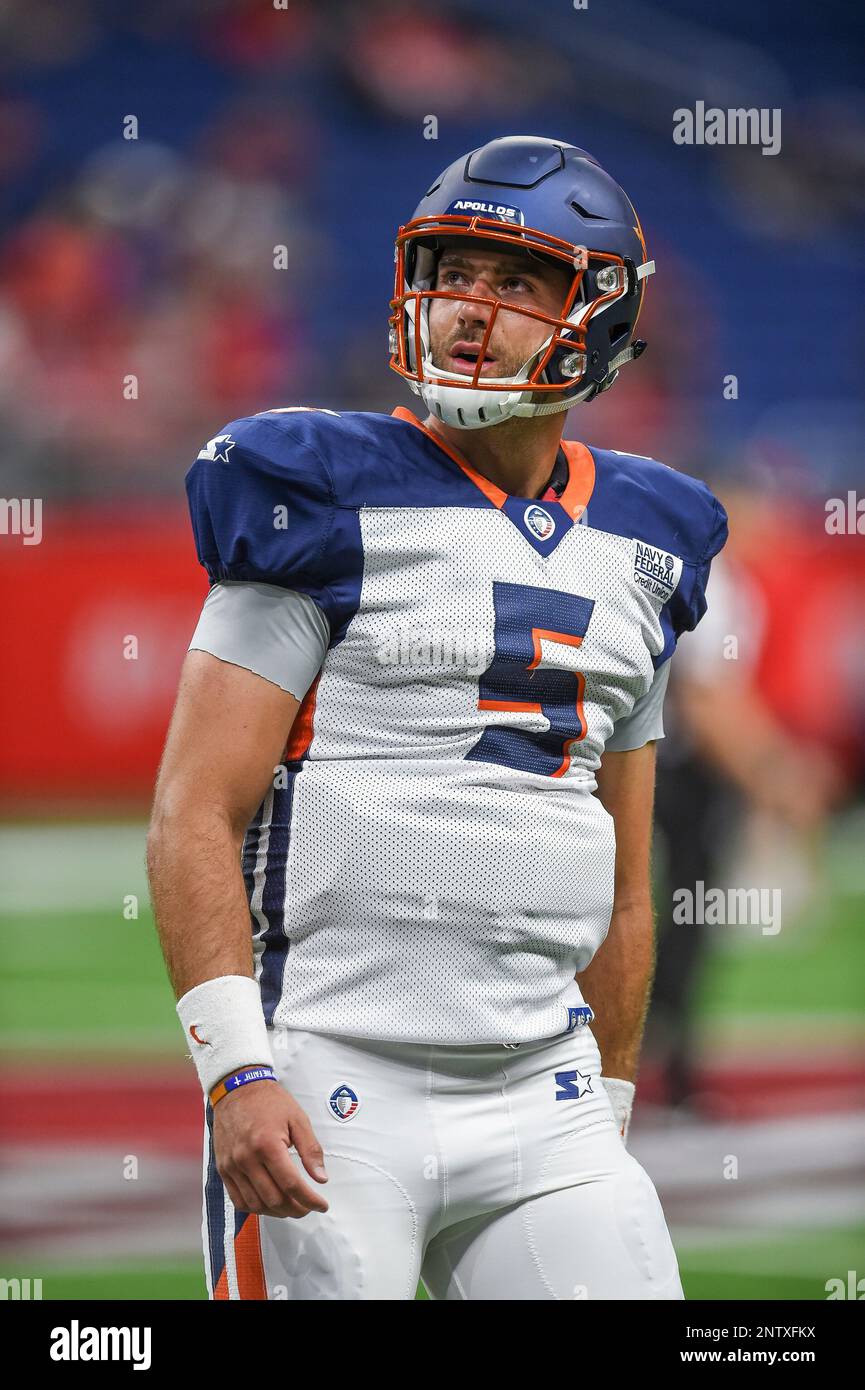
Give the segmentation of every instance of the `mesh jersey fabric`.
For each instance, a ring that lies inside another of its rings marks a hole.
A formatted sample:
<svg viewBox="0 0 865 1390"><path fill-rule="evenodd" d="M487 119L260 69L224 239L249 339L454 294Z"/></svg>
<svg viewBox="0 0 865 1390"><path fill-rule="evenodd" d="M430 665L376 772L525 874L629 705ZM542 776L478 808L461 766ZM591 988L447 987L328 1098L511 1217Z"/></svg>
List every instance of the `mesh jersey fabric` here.
<svg viewBox="0 0 865 1390"><path fill-rule="evenodd" d="M198 552L212 580L255 580L308 594L327 617L331 636L326 656L295 723L280 772L247 833L242 854L265 1019L272 1025L404 1042L522 1042L561 1032L581 997L573 975L587 965L609 930L616 844L611 818L594 795L595 772L613 728L646 695L681 634L702 617L709 564L727 534L723 509L702 484L653 461L589 450L580 455L581 500L569 484L558 501L508 497L487 486L422 431L400 417L287 411L232 422L217 439L232 442L228 458L199 457L187 480Z"/></svg>

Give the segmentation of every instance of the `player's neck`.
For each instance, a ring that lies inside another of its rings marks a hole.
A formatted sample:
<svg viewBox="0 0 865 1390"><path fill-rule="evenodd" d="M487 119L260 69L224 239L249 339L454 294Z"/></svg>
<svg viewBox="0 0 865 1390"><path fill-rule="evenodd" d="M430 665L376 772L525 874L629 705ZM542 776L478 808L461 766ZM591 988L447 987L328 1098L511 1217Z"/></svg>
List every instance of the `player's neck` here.
<svg viewBox="0 0 865 1390"><path fill-rule="evenodd" d="M553 471L564 425L565 414L560 412L553 415L528 419L513 418L485 429L463 430L450 427L431 415L425 421L426 428L438 436L465 459L477 472L506 492L518 496L536 498L542 494Z"/></svg>

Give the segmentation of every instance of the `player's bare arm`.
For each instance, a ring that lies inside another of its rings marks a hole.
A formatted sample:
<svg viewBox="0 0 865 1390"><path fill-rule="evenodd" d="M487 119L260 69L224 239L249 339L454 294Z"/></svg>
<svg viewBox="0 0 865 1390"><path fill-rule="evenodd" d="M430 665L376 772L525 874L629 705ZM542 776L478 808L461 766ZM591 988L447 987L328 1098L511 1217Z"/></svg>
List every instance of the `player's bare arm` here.
<svg viewBox="0 0 865 1390"><path fill-rule="evenodd" d="M614 903L608 936L586 969L578 977L582 993L594 1011L593 1031L600 1049L604 1076L635 1083L653 969L654 941L650 861L656 754L655 742L625 752L606 751L597 774L599 798L615 822L616 854Z"/></svg>
<svg viewBox="0 0 865 1390"><path fill-rule="evenodd" d="M178 1000L202 983L224 977L253 977L248 904L239 861L243 835L272 778L300 704L293 695L252 672L199 650L187 654L157 783L148 842L147 863L157 927L169 975ZM236 1207L243 1211L298 1217L328 1208L326 1202L300 1175L288 1152L293 1144L306 1169L317 1181L326 1181L321 1150L305 1112L278 1083L259 1081L224 1095L214 1107L214 1142L220 1174ZM209 1046L209 1040L196 1028L189 1046ZM251 1055L250 1065L265 1060Z"/></svg>

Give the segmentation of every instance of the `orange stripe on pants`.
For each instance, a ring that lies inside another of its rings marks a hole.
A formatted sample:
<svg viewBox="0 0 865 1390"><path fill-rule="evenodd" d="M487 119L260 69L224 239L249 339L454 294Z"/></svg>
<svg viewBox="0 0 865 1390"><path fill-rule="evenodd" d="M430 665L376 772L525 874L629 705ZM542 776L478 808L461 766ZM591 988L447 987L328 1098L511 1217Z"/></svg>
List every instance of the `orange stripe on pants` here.
<svg viewBox="0 0 865 1390"><path fill-rule="evenodd" d="M234 1240L234 1250L239 1300L268 1300L261 1248L258 1214L248 1214ZM214 1300L229 1300L227 1268L224 1266L213 1294Z"/></svg>

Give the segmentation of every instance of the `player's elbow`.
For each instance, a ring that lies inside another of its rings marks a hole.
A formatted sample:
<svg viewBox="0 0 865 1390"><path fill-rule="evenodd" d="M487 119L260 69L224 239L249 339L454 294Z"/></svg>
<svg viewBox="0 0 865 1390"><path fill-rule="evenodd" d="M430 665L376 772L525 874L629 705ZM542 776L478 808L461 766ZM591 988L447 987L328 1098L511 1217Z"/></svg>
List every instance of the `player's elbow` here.
<svg viewBox="0 0 865 1390"><path fill-rule="evenodd" d="M151 882L166 864L189 855L199 859L203 852L224 847L238 853L244 832L228 811L217 803L202 804L200 796L193 796L168 782L160 785L155 796L146 838L146 866Z"/></svg>
<svg viewBox="0 0 865 1390"><path fill-rule="evenodd" d="M148 828L145 845L145 860L148 877L152 886L156 882L168 857L181 846L184 833L181 818L164 795L158 795L155 799Z"/></svg>

